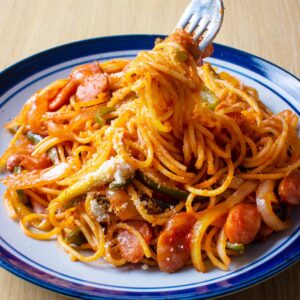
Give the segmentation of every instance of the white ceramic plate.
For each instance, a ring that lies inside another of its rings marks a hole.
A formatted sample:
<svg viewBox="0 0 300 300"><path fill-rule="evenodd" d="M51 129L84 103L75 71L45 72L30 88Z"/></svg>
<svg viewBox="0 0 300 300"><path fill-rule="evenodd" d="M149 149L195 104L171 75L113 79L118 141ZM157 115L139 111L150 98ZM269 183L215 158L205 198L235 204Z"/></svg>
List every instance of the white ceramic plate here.
<svg viewBox="0 0 300 300"><path fill-rule="evenodd" d="M293 213L293 225L286 231L275 234L264 243L250 245L243 256L234 258L228 273L215 268L204 274L197 272L191 267L174 274L166 274L157 270L143 270L139 267L130 267L114 268L107 264L96 263L92 264L75 263L70 261L68 256L55 241L37 241L24 236L17 223L9 218L1 201L0 220L0 253L1 265L11 272L35 284L66 295L87 299L112 298L127 298L144 297L153 299L170 298L190 299L194 298L201 299L219 296L236 291L268 278L291 265L300 258L300 226L299 209ZM4 124L18 112L30 95L58 78L66 77L74 66L94 60L106 60L114 58L133 58L139 50L153 48L155 36L143 35L130 35L128 36L115 36L82 41L58 47L30 57L3 71L0 75L0 154L5 150L11 137L3 128ZM208 59L213 65L232 74L258 90L261 98L274 113L288 108L300 115L300 84L297 78L271 63L241 51L220 45L216 45L213 57ZM4 186L0 185L0 196L4 191Z"/></svg>

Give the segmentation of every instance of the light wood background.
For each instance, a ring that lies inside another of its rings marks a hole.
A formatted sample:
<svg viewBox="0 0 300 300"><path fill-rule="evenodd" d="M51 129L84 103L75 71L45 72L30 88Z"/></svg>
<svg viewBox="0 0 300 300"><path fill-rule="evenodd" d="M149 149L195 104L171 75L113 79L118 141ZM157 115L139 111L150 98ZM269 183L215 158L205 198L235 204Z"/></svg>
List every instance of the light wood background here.
<svg viewBox="0 0 300 300"><path fill-rule="evenodd" d="M54 46L82 39L107 35L135 33L154 33L167 34L171 32L189 0L0 0L0 70L30 55ZM297 76L300 77L300 0L224 0L226 10L223 26L215 41L244 50L267 59L285 68ZM283 273L259 285L225 298L227 300L231 299L256 300L265 299L280 300L284 299L293 300L300 300L300 264L298 263ZM7 300L60 300L68 298L47 291L21 280L1 269L0 274L0 299Z"/></svg>

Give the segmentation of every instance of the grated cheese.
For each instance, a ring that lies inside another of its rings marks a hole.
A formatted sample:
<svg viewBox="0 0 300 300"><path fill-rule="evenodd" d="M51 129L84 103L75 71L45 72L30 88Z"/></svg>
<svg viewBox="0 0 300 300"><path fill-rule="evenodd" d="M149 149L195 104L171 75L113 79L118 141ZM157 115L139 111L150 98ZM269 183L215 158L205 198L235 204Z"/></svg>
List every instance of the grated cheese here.
<svg viewBox="0 0 300 300"><path fill-rule="evenodd" d="M96 218L97 221L100 222L107 220L109 216L106 212L104 205L99 204L96 199L92 199L90 203L91 206L90 207L93 214Z"/></svg>
<svg viewBox="0 0 300 300"><path fill-rule="evenodd" d="M150 267L146 264L143 264L141 267L141 269L146 270L150 269L148 268Z"/></svg>

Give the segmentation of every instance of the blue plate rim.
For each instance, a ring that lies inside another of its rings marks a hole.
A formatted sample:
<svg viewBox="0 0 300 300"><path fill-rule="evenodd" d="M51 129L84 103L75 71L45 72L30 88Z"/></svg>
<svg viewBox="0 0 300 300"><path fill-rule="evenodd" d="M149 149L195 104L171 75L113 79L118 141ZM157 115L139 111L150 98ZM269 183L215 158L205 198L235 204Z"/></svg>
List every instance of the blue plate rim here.
<svg viewBox="0 0 300 300"><path fill-rule="evenodd" d="M88 43L92 43L100 41L111 41L123 39L141 39L150 41L152 45L156 38L165 38L167 35L155 34L128 34L126 35L113 35L109 36L97 37L81 40L76 41L56 46L34 54L27 57L16 62L0 71L0 76L1 78L5 77L17 68L32 62L34 60L39 60L39 58L43 58L49 54L71 47L76 47ZM291 82L292 86L296 89L300 89L300 79L296 75L272 62L268 60L242 50L232 47L225 45L214 43L214 49L213 58L216 54L216 50L220 50L224 49L229 51L233 51L234 53L244 57L246 59L243 64L243 67L253 71L257 71L262 74L259 75L268 75L267 78L273 74L263 74L263 73L262 69L257 68L267 66L273 68L280 72L280 74L284 76L289 75ZM220 59L232 62L232 57L219 57ZM126 44L126 50L135 50L136 48L129 43L129 48ZM0 97L7 89L1 91L1 81L0 84ZM253 65L253 62L260 62L259 66ZM289 92L291 90L288 88ZM33 70L36 72L36 69Z"/></svg>
<svg viewBox="0 0 300 300"><path fill-rule="evenodd" d="M149 35L139 34L137 35L119 35L95 38L88 39L62 45L40 52L22 60L8 67L0 72L0 96L21 80L52 65L67 61L63 57L66 50L74 50L78 48L82 50L89 50L84 55L80 55L81 51L77 53L74 57L67 56L67 60L95 54L100 54L101 52L86 48L91 44L104 44L110 52L117 49L111 49L110 44L115 42L119 43L123 40L127 46L116 50L126 50L148 49L152 47L155 39L158 37L163 38L163 35ZM279 86L294 98L299 97L300 80L296 76L271 62L259 57L237 49L218 44L214 44L215 50L213 57L238 65L265 77ZM267 279L273 276L287 268L300 259L300 238L299 236L283 251L288 251L289 255L286 254L284 259L278 258L279 254L271 259L279 259L271 270L266 269L257 277L257 272L253 278L241 282L230 287L219 287L215 286L216 290L203 294L199 294L201 291L196 288L191 288L168 292L154 292L148 293L148 296L159 298L164 298L167 296L178 297L186 299L215 297L231 293ZM135 297L142 294L116 291L110 291L103 289L99 296L77 290L71 290L68 288L58 286L52 283L46 282L33 276L33 274L27 273L21 268L17 268L12 264L8 258L10 254L1 245L0 250L0 265L12 273L24 279L47 289L64 294L68 296L79 297L83 299L101 299L121 296L125 298ZM45 57L55 55L61 51L60 61L48 61L45 64ZM33 68L27 68L27 74L24 69L28 65L33 65ZM14 258L22 264L26 264L14 256ZM41 63L38 68L34 67L37 62ZM14 77L17 71L21 76ZM10 80L12 75L15 80ZM129 39L134 42L130 44ZM285 78L284 84L281 80ZM143 296L147 296L144 291ZM23 73L19 72L23 69ZM108 51L101 51L104 53Z"/></svg>

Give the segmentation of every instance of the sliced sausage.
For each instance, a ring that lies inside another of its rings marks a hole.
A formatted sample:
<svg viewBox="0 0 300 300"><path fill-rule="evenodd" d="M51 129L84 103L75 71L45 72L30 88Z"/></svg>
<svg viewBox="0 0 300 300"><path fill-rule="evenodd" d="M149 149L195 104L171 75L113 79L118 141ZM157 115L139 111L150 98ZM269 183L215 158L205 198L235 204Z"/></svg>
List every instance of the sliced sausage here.
<svg viewBox="0 0 300 300"><path fill-rule="evenodd" d="M225 229L225 233L228 239L231 243L248 244L252 242L255 238L260 228L261 222L261 218L258 211L256 205L245 203L240 203L233 207L230 211L227 218L224 229Z"/></svg>
<svg viewBox="0 0 300 300"><path fill-rule="evenodd" d="M139 263L144 256L144 252L142 247L137 237L133 234L127 230L123 230L118 233L117 238L121 255L124 258L129 262L134 263ZM147 244L149 244L151 240L152 236L152 231L150 226L147 222L143 221L135 220L131 220L125 223L130 226L134 227L143 237Z"/></svg>
<svg viewBox="0 0 300 300"><path fill-rule="evenodd" d="M25 169L30 171L31 170L49 168L52 164L52 163L48 156L45 154L40 157L35 157L29 154L14 154L8 158L6 167L8 168L6 169L12 172L15 166L21 166Z"/></svg>
<svg viewBox="0 0 300 300"><path fill-rule="evenodd" d="M86 78L81 85L78 86L76 94L77 98L81 101L86 102L96 99L98 95L99 94L108 90L109 88L109 80L107 75L105 74L96 74Z"/></svg>
<svg viewBox="0 0 300 300"><path fill-rule="evenodd" d="M192 228L196 222L196 218L190 213L182 212L184 213L179 213L172 216L167 223L165 228L159 237L157 247L157 259L160 269L166 272L171 273L175 272L184 267L189 259L190 255L190 237Z"/></svg>
<svg viewBox="0 0 300 300"><path fill-rule="evenodd" d="M278 191L281 201L284 203L292 205L300 205L300 173L299 171L295 171L290 174L286 177L282 179L279 185Z"/></svg>
<svg viewBox="0 0 300 300"><path fill-rule="evenodd" d="M69 77L70 78L69 82L65 85L54 99L48 105L49 112L50 111L56 111L68 102L71 96L75 93L77 89L80 84L84 83L84 80L97 74L99 74L103 73L102 69L99 66L97 62L93 62L93 63L84 64L77 67L72 71Z"/></svg>
<svg viewBox="0 0 300 300"><path fill-rule="evenodd" d="M76 91L78 84L76 81L72 80L70 80L61 90L55 98L54 100L49 103L48 107L49 111L55 111L62 107L62 106L68 102L70 98Z"/></svg>
<svg viewBox="0 0 300 300"><path fill-rule="evenodd" d="M103 72L98 63L96 62L92 62L94 63L90 63L82 65L77 66L71 73L70 76L70 78L80 83L82 83L85 78L92 76L96 74L103 73Z"/></svg>

